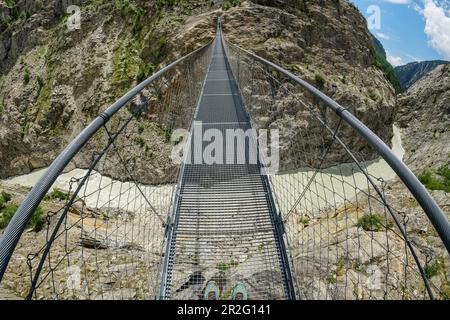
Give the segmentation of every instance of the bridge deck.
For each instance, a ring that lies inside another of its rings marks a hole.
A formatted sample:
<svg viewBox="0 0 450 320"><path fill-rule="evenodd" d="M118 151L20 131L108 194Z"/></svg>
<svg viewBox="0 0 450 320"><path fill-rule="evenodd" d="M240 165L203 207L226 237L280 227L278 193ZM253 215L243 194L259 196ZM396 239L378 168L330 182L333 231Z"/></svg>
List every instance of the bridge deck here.
<svg viewBox="0 0 450 320"><path fill-rule="evenodd" d="M238 282L244 283L249 291L250 299L283 299L287 297L285 274L280 252L280 247L274 223L274 214L266 186L258 163L249 163L249 145L245 148L246 160L244 164L186 164L182 173L179 196L175 214L175 220L168 262L165 298L176 299L195 299L202 298L206 282L213 279L219 286L222 299L228 299L232 288ZM223 133L228 129L247 129L251 128L243 106L221 42L219 33L205 82L195 121L201 121L203 132L208 129L217 129ZM202 150L196 150L191 143L190 157L193 161L196 152L202 152L208 143L203 142Z"/></svg>

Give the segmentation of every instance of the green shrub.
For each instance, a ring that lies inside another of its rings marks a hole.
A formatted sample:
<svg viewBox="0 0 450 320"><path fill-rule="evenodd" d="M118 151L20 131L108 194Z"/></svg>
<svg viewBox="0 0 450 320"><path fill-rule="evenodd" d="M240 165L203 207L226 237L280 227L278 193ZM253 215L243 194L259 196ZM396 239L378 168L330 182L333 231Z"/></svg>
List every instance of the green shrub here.
<svg viewBox="0 0 450 320"><path fill-rule="evenodd" d="M41 90L44 86L44 82L41 76L37 76L37 80L35 81L37 81L38 89L38 95L39 95Z"/></svg>
<svg viewBox="0 0 450 320"><path fill-rule="evenodd" d="M435 174L431 170L426 170L421 174L417 177L420 181L427 189L432 190L440 190L445 192L450 193L450 168L443 166L437 170Z"/></svg>
<svg viewBox="0 0 450 320"><path fill-rule="evenodd" d="M0 32L2 32L2 31L7 29L9 26L9 21L8 19L4 19L0 18Z"/></svg>
<svg viewBox="0 0 450 320"><path fill-rule="evenodd" d="M438 258L431 264L429 264L424 267L424 271L427 278L430 279L435 276L436 276L441 273L442 270L445 270L445 267L444 262L442 258Z"/></svg>
<svg viewBox="0 0 450 320"><path fill-rule="evenodd" d="M136 75L136 79L138 83L142 82L143 81L154 72L156 67L152 64L150 63L141 66L140 65Z"/></svg>
<svg viewBox="0 0 450 320"><path fill-rule="evenodd" d="M175 5L176 5L179 0L157 0L157 3L158 7L167 6L167 7L171 7Z"/></svg>
<svg viewBox="0 0 450 320"><path fill-rule="evenodd" d="M4 200L5 203L10 201L12 198L11 194L5 192L1 192L0 197L0 198Z"/></svg>
<svg viewBox="0 0 450 320"><path fill-rule="evenodd" d="M374 65L384 73L385 77L392 85L397 93L401 92L402 91L399 79L398 78L393 67L392 66L381 53L376 52L375 55L375 61Z"/></svg>
<svg viewBox="0 0 450 320"><path fill-rule="evenodd" d="M2 229L6 228L9 223L18 209L18 205L12 205L4 207L0 211L0 229ZM32 216L29 224L33 229L33 231L37 232L41 230L44 225L45 222L44 213L43 209L39 206L35 211Z"/></svg>
<svg viewBox="0 0 450 320"><path fill-rule="evenodd" d="M144 148L146 144L145 143L144 139L142 137L137 137L135 140L136 144L137 144L141 147L139 148Z"/></svg>
<svg viewBox="0 0 450 320"><path fill-rule="evenodd" d="M6 227L14 215L17 209L17 206L13 205L7 206L6 205L12 198L11 194L5 192L1 192L0 197L0 229L2 229Z"/></svg>
<svg viewBox="0 0 450 320"><path fill-rule="evenodd" d="M12 22L17 21L20 17L20 12L18 8L16 7L14 7L10 12L10 21Z"/></svg>
<svg viewBox="0 0 450 320"><path fill-rule="evenodd" d="M11 194L4 192L0 193L0 229L6 228L9 223L18 209L18 205L6 205L12 198ZM37 232L41 230L44 224L44 213L42 208L39 205L33 214L30 220L30 226L32 226L33 230Z"/></svg>
<svg viewBox="0 0 450 320"><path fill-rule="evenodd" d="M26 20L30 18L31 17L31 13L27 11L21 11L19 14L19 18L22 19Z"/></svg>
<svg viewBox="0 0 450 320"><path fill-rule="evenodd" d="M450 64L445 64L442 69L442 73L444 73L448 71L449 69Z"/></svg>
<svg viewBox="0 0 450 320"><path fill-rule="evenodd" d="M242 2L242 0L230 0L228 1L232 7L239 6Z"/></svg>
<svg viewBox="0 0 450 320"><path fill-rule="evenodd" d="M5 3L10 7L14 6L15 5L17 0L5 0Z"/></svg>
<svg viewBox="0 0 450 320"><path fill-rule="evenodd" d="M69 194L66 193L62 191L57 188L55 188L55 189L44 197L44 200L51 201L53 200L68 201L70 198Z"/></svg>
<svg viewBox="0 0 450 320"><path fill-rule="evenodd" d="M379 99L378 95L373 91L371 89L368 94L369 98L374 101L378 101Z"/></svg>
<svg viewBox="0 0 450 320"><path fill-rule="evenodd" d="M33 231L37 232L41 230L43 228L45 221L43 208L39 206L38 207L33 214L30 220L30 224L33 229Z"/></svg>
<svg viewBox="0 0 450 320"><path fill-rule="evenodd" d="M304 226L305 227L309 226L310 222L310 219L309 219L305 217L304 218L300 218L298 221L298 224L300 224Z"/></svg>
<svg viewBox="0 0 450 320"><path fill-rule="evenodd" d="M169 128L165 129L164 130L164 134L165 140L166 142L170 142L170 141L172 134L173 130Z"/></svg>
<svg viewBox="0 0 450 320"><path fill-rule="evenodd" d="M139 67L136 77L137 82L140 83L144 80L146 75L144 69L140 68Z"/></svg>
<svg viewBox="0 0 450 320"><path fill-rule="evenodd" d="M384 230L385 228L389 228L392 227L392 223L385 223L386 221L385 217L381 215L377 214L372 214L370 215L368 214L358 219L357 226L361 228L366 231L378 232Z"/></svg>
<svg viewBox="0 0 450 320"><path fill-rule="evenodd" d="M11 196L11 195L5 192L2 192L0 195L0 210L4 208L5 204L10 201L12 197Z"/></svg>
<svg viewBox="0 0 450 320"><path fill-rule="evenodd" d="M315 82L317 86L319 89L323 89L324 86L326 82L326 80L324 76L320 74L315 74Z"/></svg>
<svg viewBox="0 0 450 320"><path fill-rule="evenodd" d="M223 10L227 10L231 8L232 7L239 6L242 2L242 0L230 0L228 1L227 1L222 4L222 8Z"/></svg>
<svg viewBox="0 0 450 320"><path fill-rule="evenodd" d="M24 139L25 136L28 135L30 126L30 123L25 123L25 124L21 126L21 139Z"/></svg>
<svg viewBox="0 0 450 320"><path fill-rule="evenodd" d="M422 184L426 185L427 184L431 181L432 181L432 172L428 170L427 170L423 172L423 173L418 176L418 178Z"/></svg>
<svg viewBox="0 0 450 320"><path fill-rule="evenodd" d="M441 176L446 179L447 182L450 181L450 168L444 166L442 167L437 170L437 174Z"/></svg>
<svg viewBox="0 0 450 320"><path fill-rule="evenodd" d="M26 68L24 74L23 78L24 84L28 84L30 80L30 72L28 68Z"/></svg>
<svg viewBox="0 0 450 320"><path fill-rule="evenodd" d="M0 229L5 229L14 215L18 208L16 205L12 205L4 207L0 210Z"/></svg>
<svg viewBox="0 0 450 320"><path fill-rule="evenodd" d="M231 8L231 4L228 0L226 3L225 1L222 5L222 9L224 10L227 10Z"/></svg>

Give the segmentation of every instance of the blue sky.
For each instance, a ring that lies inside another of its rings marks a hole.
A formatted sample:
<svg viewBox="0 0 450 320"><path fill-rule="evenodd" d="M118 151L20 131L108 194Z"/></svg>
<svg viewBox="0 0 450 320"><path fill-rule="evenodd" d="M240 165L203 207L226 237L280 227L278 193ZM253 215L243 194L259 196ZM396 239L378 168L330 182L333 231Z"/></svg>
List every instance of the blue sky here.
<svg viewBox="0 0 450 320"><path fill-rule="evenodd" d="M437 59L450 60L450 0L351 0L368 20L371 31L382 43L388 54L388 60L394 65L401 65L413 61L433 60ZM377 19L377 8L379 8L379 19Z"/></svg>

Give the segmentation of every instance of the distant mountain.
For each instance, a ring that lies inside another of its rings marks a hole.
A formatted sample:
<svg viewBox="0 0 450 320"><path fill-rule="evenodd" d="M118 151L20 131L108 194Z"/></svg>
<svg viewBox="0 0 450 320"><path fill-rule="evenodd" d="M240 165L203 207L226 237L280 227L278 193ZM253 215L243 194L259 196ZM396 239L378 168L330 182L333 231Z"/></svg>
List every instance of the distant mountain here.
<svg viewBox="0 0 450 320"><path fill-rule="evenodd" d="M436 68L436 67L440 65L450 63L447 61L436 60L432 61L414 62L405 65L396 67L395 71L400 82L402 90L406 90L419 80Z"/></svg>

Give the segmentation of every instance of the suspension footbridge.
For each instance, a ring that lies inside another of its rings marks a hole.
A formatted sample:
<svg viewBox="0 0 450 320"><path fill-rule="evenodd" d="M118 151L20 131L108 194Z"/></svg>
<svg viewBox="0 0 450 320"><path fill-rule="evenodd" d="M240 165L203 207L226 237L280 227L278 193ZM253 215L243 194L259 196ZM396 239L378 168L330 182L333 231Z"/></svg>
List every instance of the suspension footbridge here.
<svg viewBox="0 0 450 320"><path fill-rule="evenodd" d="M261 169L257 163L250 164L250 148L243 150L246 155L243 164L227 164L224 152L221 164L195 164L195 152L203 154L204 148L194 151L193 146L188 154L192 164L184 165L177 197L174 225L169 243L167 272L163 297L168 298L179 295L187 299L196 296L203 296L201 290L204 281L196 281L209 273L208 279L214 278L222 292L231 292L232 287L238 282L246 283L251 297L257 299L290 298L287 281L291 278L286 275L288 271L287 257L283 255L283 240L277 225L277 217L265 177L261 175ZM194 120L199 122L203 130L215 129L221 131L241 129L247 131L251 126L230 68L221 41L215 41L212 56ZM193 282L199 284L197 292L188 291L188 295L183 295L184 290L172 291L182 285L174 285L191 274L195 274ZM219 28L217 37L221 38L221 32ZM237 163L236 158L231 163Z"/></svg>
<svg viewBox="0 0 450 320"><path fill-rule="evenodd" d="M442 285L430 278L426 271L434 260L447 261L450 244L450 227L447 217L404 163L394 155L387 145L347 110L305 81L283 68L228 41L219 20L215 38L208 44L165 67L135 87L101 114L78 135L57 158L27 196L3 233L0 244L0 277L2 287L25 299L202 299L207 281L215 281L219 286L221 299L229 299L234 285L242 282L248 289L250 299L423 299L446 298ZM260 156L257 131L264 123L274 129L281 116L276 110L287 104L296 110L289 133L281 142L281 173L266 175L266 159ZM214 133L223 137L229 132L251 132L243 139L214 141L224 150L234 150L231 155L215 151L213 161L200 162L210 143L201 136L199 148L195 130ZM54 204L46 196L58 178L71 167L81 165L85 171L67 181L67 199ZM167 135L182 127L189 133L182 141L185 151L180 165L171 164L170 152L160 161L155 161L155 154L177 146L180 141L167 139ZM396 175L396 184L390 185L367 170L368 160L382 158ZM411 222L417 216L433 230L435 252L416 240ZM39 205L48 208L43 231L26 233L28 223ZM396 200L396 195L405 193L418 204L410 212ZM133 99L145 90L148 103L136 104Z"/></svg>

